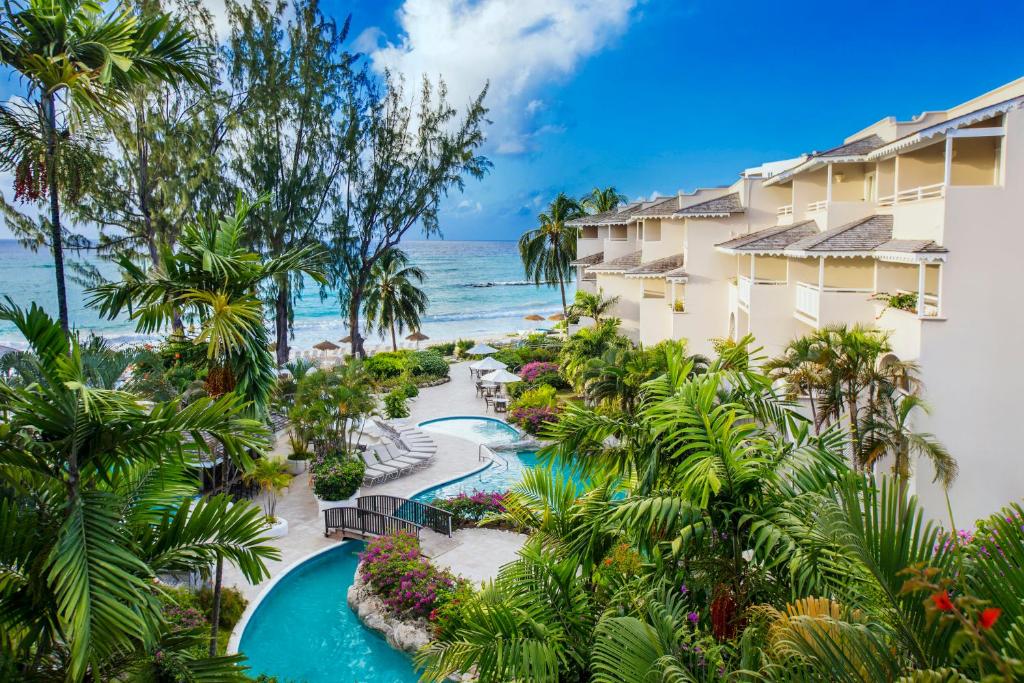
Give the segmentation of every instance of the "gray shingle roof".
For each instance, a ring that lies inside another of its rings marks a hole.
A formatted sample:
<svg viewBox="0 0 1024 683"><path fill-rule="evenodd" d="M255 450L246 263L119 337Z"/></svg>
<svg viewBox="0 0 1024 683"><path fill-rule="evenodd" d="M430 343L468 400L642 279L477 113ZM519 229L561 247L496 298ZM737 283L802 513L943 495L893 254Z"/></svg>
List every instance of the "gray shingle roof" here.
<svg viewBox="0 0 1024 683"><path fill-rule="evenodd" d="M633 218L664 217L670 217L679 207L679 200L678 196L658 198L647 206L636 211L632 216Z"/></svg>
<svg viewBox="0 0 1024 683"><path fill-rule="evenodd" d="M858 156L865 155L887 144L881 137L876 134L870 135L816 154L813 156L828 157L835 157Z"/></svg>
<svg viewBox="0 0 1024 683"><path fill-rule="evenodd" d="M721 216L743 212L744 208L740 200L739 192L729 194L685 207L674 212L673 216Z"/></svg>
<svg viewBox="0 0 1024 683"><path fill-rule="evenodd" d="M580 281L596 281L596 274L585 271Z"/></svg>
<svg viewBox="0 0 1024 683"><path fill-rule="evenodd" d="M617 208L612 210L595 214L590 214L566 221L565 225L574 227L595 226L605 224L606 220L611 218L621 211Z"/></svg>
<svg viewBox="0 0 1024 683"><path fill-rule="evenodd" d="M787 250L795 251L818 252L852 251L859 252L872 250L880 245L892 240L893 219L891 215L874 215L804 238L790 245Z"/></svg>
<svg viewBox="0 0 1024 683"><path fill-rule="evenodd" d="M675 269L680 268L684 265L684 256L680 253L650 261L630 270L626 271L625 275L660 275Z"/></svg>
<svg viewBox="0 0 1024 683"><path fill-rule="evenodd" d="M581 257L571 262L570 265L575 266L591 266L602 262L604 258L604 251L582 257Z"/></svg>
<svg viewBox="0 0 1024 683"><path fill-rule="evenodd" d="M782 226L765 229L742 235L716 245L718 247L746 251L780 251L801 240L819 233L818 227L815 221L809 220L786 226Z"/></svg>
<svg viewBox="0 0 1024 683"><path fill-rule="evenodd" d="M946 248L930 240L893 239L878 246L873 250L880 251L908 253L949 253Z"/></svg>
<svg viewBox="0 0 1024 683"><path fill-rule="evenodd" d="M617 258L591 266L587 270L587 272L623 272L638 267L641 263L642 251L636 251Z"/></svg>
<svg viewBox="0 0 1024 683"><path fill-rule="evenodd" d="M666 279L677 279L687 278L688 274L683 266L666 272L663 274Z"/></svg>

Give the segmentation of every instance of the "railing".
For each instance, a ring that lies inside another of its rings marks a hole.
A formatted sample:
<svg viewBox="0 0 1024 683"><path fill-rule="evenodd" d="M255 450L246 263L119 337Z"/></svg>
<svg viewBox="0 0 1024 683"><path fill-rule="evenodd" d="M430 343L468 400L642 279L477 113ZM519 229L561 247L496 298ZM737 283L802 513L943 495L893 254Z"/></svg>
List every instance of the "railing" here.
<svg viewBox="0 0 1024 683"><path fill-rule="evenodd" d="M812 202L808 203L807 208L807 212L813 212L825 210L827 208L828 204L827 200L819 200L821 201Z"/></svg>
<svg viewBox="0 0 1024 683"><path fill-rule="evenodd" d="M895 204L908 203L925 199L941 197L944 196L945 183L937 183L930 185L922 186L908 189L889 195L879 198L877 204L881 207L893 206Z"/></svg>
<svg viewBox="0 0 1024 683"><path fill-rule="evenodd" d="M789 216L793 215L793 205L787 205L777 208L777 216Z"/></svg>
<svg viewBox="0 0 1024 683"><path fill-rule="evenodd" d="M819 288L799 281L796 288L796 298L795 305L796 311L813 319L817 320L819 316L820 292Z"/></svg>
<svg viewBox="0 0 1024 683"><path fill-rule="evenodd" d="M643 299L665 299L665 293L663 292L654 291L645 289L643 292Z"/></svg>
<svg viewBox="0 0 1024 683"><path fill-rule="evenodd" d="M738 301L749 308L750 303L751 281L748 277L738 277L737 290Z"/></svg>
<svg viewBox="0 0 1024 683"><path fill-rule="evenodd" d="M436 532L450 536L452 529L452 517L451 513L436 507L420 502L399 497L379 494L359 497L357 501L357 509L361 511L384 515L407 521L421 527L428 527Z"/></svg>
<svg viewBox="0 0 1024 683"><path fill-rule="evenodd" d="M325 537L333 530L351 531L364 536L370 535L377 536L389 535L400 532L407 532L418 536L419 532L422 527L408 520L376 512L350 507L339 507L324 510L325 528Z"/></svg>

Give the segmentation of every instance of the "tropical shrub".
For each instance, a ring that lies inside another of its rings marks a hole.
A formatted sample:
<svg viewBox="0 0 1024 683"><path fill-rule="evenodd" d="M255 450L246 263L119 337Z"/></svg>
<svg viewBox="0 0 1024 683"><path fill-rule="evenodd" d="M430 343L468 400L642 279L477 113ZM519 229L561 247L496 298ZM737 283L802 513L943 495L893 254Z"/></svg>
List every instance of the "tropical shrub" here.
<svg viewBox="0 0 1024 683"><path fill-rule="evenodd" d="M518 426L531 435L539 435L545 426L557 422L560 411L555 407L542 406L544 407L516 407L509 410L509 421Z"/></svg>
<svg viewBox="0 0 1024 683"><path fill-rule="evenodd" d="M406 367L413 377L447 377L449 373L449 368L448 364L441 355L433 351L416 351L408 355Z"/></svg>
<svg viewBox="0 0 1024 683"><path fill-rule="evenodd" d="M406 354L402 352L381 352L367 358L364 362L364 368L369 375L377 380L383 380L397 377L403 374L407 366Z"/></svg>
<svg viewBox="0 0 1024 683"><path fill-rule="evenodd" d="M442 342L435 344L429 345L426 350L435 352L444 357L455 355L456 342Z"/></svg>
<svg viewBox="0 0 1024 683"><path fill-rule="evenodd" d="M476 344L475 340L471 339L458 339L455 345L455 353L456 357L462 357L466 355L466 352Z"/></svg>
<svg viewBox="0 0 1024 683"><path fill-rule="evenodd" d="M452 599L460 586L465 582L446 570L440 570L420 553L419 542L415 536L406 532L400 532L393 535L383 536L370 542L364 552L360 554L360 576L383 601L387 607L400 617L430 618L434 611Z"/></svg>
<svg viewBox="0 0 1024 683"><path fill-rule="evenodd" d="M221 590L221 599L219 621L220 626L227 634L231 631L240 619L249 603L238 589L224 586ZM211 618L214 599L214 594L212 589L208 587L203 587L196 594L196 601L208 622Z"/></svg>
<svg viewBox="0 0 1024 683"><path fill-rule="evenodd" d="M407 395L403 387L394 389L384 397L384 408L386 416L390 419L398 419L408 417L410 413L407 403Z"/></svg>
<svg viewBox="0 0 1024 683"><path fill-rule="evenodd" d="M531 361L523 366L518 373L524 382L534 382L542 375L548 373L558 373L558 364L544 361Z"/></svg>
<svg viewBox="0 0 1024 683"><path fill-rule="evenodd" d="M406 381L401 388L406 398L411 399L417 397L419 394L419 389L415 383Z"/></svg>
<svg viewBox="0 0 1024 683"><path fill-rule="evenodd" d="M504 492L487 492L474 490L471 494L461 493L453 497L435 499L430 503L435 507L448 511L453 514L453 527L460 528L475 525L490 514L504 512Z"/></svg>
<svg viewBox="0 0 1024 683"><path fill-rule="evenodd" d="M365 465L361 460L347 457L328 456L317 458L310 469L313 482L313 489L316 496L322 500L331 501L345 500L352 497L359 488L365 474Z"/></svg>

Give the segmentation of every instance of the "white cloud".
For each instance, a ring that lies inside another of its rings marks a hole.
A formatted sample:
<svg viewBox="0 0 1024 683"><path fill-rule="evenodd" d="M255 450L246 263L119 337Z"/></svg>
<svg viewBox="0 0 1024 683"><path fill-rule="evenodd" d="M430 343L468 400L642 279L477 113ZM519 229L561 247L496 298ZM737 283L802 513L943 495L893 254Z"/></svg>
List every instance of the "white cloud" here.
<svg viewBox="0 0 1024 683"><path fill-rule="evenodd" d="M457 203L454 212L456 215L463 216L479 214L483 211L483 205L478 201L474 201L467 199L463 199Z"/></svg>
<svg viewBox="0 0 1024 683"><path fill-rule="evenodd" d="M542 87L572 74L582 60L599 51L624 30L637 0L405 0L397 15L402 34L397 42L382 44L370 53L374 68L380 72L387 69L404 76L413 85L425 74L433 79L444 76L452 103L463 107L489 80L490 88L486 102L491 111L489 117L495 122L488 134L497 153L517 154L527 151L539 130L530 126L528 120L546 107L544 101L535 96Z"/></svg>

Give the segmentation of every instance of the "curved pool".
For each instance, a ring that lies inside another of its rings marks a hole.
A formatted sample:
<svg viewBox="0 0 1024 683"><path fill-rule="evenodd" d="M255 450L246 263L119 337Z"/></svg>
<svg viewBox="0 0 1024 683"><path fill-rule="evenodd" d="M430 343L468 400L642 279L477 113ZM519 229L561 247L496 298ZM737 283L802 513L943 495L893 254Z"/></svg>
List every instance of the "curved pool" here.
<svg viewBox="0 0 1024 683"><path fill-rule="evenodd" d="M347 591L352 582L362 542L347 541L310 559L285 574L258 605L241 636L239 651L247 656L253 675L261 673L277 677L281 682L298 681L310 683L411 683L418 680L410 658L390 647L385 640L363 626L347 603Z"/></svg>
<svg viewBox="0 0 1024 683"><path fill-rule="evenodd" d="M497 418L465 416L456 416L429 420L419 423L419 428L428 431L462 438L478 444L505 444L512 443L520 439L520 433L516 428Z"/></svg>

